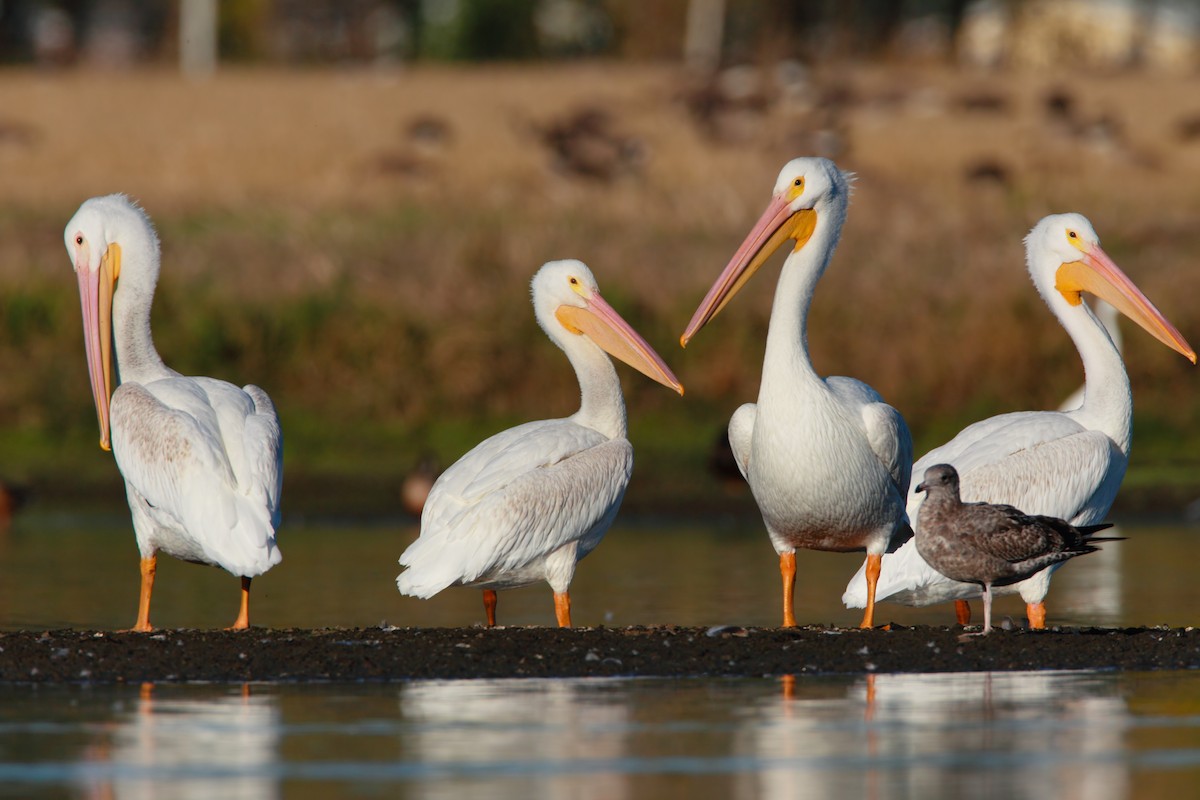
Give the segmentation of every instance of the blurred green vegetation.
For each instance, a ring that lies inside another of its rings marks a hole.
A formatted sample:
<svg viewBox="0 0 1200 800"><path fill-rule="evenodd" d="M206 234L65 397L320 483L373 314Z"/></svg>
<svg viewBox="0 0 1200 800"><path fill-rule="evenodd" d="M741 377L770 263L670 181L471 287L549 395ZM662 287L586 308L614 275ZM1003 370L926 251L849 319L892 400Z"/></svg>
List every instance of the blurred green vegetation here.
<svg viewBox="0 0 1200 800"><path fill-rule="evenodd" d="M287 509L292 513L394 513L401 480L423 458L433 457L443 468L485 436L527 419L567 415L577 408L577 384L566 360L535 325L528 301L528 281L537 264L516 264L496 245L503 228L525 230L537 224L515 211L483 213L473 224L475 234L444 256L422 260L426 241L441 242L456 223L446 207L400 205L371 212L321 210L301 222L270 208L233 214L194 211L157 217L165 264L153 312L155 341L168 364L185 374L203 374L266 387L280 409L286 440ZM604 265L596 267L607 298L675 367L690 390L683 400L621 366L638 463L628 502L640 511L754 509L747 493L708 467L715 443L735 406L754 397L774 277L759 279L751 298L735 304L684 353L674 346L699 292L652 293L607 275ZM4 479L35 484L46 501L105 497L120 503L119 477L110 456L98 450L96 421L87 382L75 282L60 247L37 249L0 297L0 445ZM818 365L867 378L907 415L920 453L948 439L966 424L996 413L1039 406L1020 395L1040 394L1045 408L1074 385L1078 359L1029 286L1017 282L1012 316L1028 319L1031 330L982 347L1012 371L963 374L932 352L929 375L896 376L880 367L878 333L889 325L890 294L861 295L858 303L819 303L811 340ZM1195 402L1175 402L1194 378L1191 367L1135 330L1128 335L1136 362L1149 355L1153 369L1132 367L1137 401L1136 442L1125 497L1139 491L1157 503L1182 503L1200 490L1200 419ZM0 209L0 236L50 241L61 221ZM926 345L907 331L897 338L935 349L970 320L962 309L948 306L918 326L935 332ZM697 247L690 226L660 226L650 251L660 254ZM820 293L844 296L857 290L844 285ZM1119 261L1126 244L1111 247Z"/></svg>
<svg viewBox="0 0 1200 800"><path fill-rule="evenodd" d="M1041 215L1073 209L1088 214L1113 258L1195 345L1200 339L1200 227L1200 145L1179 141L1175 100L1191 84L1153 79L1072 79L1080 120L1117 117L1131 133L1100 146L1045 112L1048 86L1014 74L985 85L955 72L833 66L798 95L696 115L687 83L671 70L581 64L575 67L414 70L395 76L241 72L186 86L157 74L49 79L35 73L0 76L40 138L0 150L0 479L35 484L35 498L122 497L112 457L100 452L83 354L77 289L62 242L62 226L85 196L119 187L139 197L156 223L163 246L163 269L153 312L155 340L166 362L179 371L263 386L275 400L286 427L286 513L395 509L401 479L426 455L446 466L484 437L516 422L571 414L579 398L573 373L533 320L527 285L539 264L576 256L590 264L608 301L661 353L688 389L683 399L621 366L637 463L627 503L642 510L754 510L746 491L711 472L710 453L735 407L755 398L780 255L683 351L677 336L762 207L781 163L814 147L814 130L840 135L839 165L859 174L842 242L816 292L807 344L818 372L864 379L906 416L921 454L979 419L1007 411L1055 408L1083 379L1077 353L1028 282L1020 239ZM1198 370L1129 323L1123 323L1136 415L1131 468L1119 501L1173 510L1200 494ZM574 130L576 164L548 145L548 129ZM1009 97L1004 111L955 111L980 95ZM588 156L633 152L598 177ZM69 123L68 112L93 121L86 129ZM270 115L241 113L270 105Z"/></svg>
<svg viewBox="0 0 1200 800"><path fill-rule="evenodd" d="M152 326L157 347L172 369L265 387L277 404L284 426L287 485L303 487L288 496L288 509L394 511L401 481L421 459L431 457L443 468L490 433L532 418L570 415L578 405L578 388L568 362L536 326L528 300L528 283L537 264L514 266L493 246L506 215L475 222L481 238L466 244L458 268L440 273L410 261L412 251L395 261L397 238L431 236L431 227L453 225L452 218L427 207L403 206L371 212L319 212L303 222L283 219L272 209L235 215L210 210L157 216L156 224L164 244L164 267L153 307ZM68 261L60 245L28 250L30 260L0 294L0 453L5 454L0 478L38 486L42 499L122 497L112 456L98 450L96 421L87 382L77 292ZM677 473L654 482L653 493L665 488L683 500L720 424L709 422L714 406L682 402L673 394L621 366L639 458L639 475L667 466ZM609 280L606 297L671 359L674 339L667 320L652 321L627 290ZM46 242L56 238L61 219L0 208L0 239ZM337 261L340 266L325 277L280 278L275 270L239 269L238 264L269 262L284 272L304 269L301 249L309 259ZM456 292L463 282L476 285L471 292ZM514 273L511 280L496 281L496 273Z"/></svg>

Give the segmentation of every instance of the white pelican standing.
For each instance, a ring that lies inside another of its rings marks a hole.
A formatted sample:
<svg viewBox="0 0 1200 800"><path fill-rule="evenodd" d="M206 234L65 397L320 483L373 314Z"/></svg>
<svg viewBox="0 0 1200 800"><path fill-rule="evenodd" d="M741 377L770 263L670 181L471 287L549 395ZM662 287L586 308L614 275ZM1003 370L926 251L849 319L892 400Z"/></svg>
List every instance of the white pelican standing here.
<svg viewBox="0 0 1200 800"><path fill-rule="evenodd" d="M265 392L252 384L240 389L224 381L203 377L184 377L164 365L151 339L150 310L160 267L159 241L147 214L121 194L87 199L66 226L64 240L78 277L88 364L101 433L100 447L112 451L125 483L141 559L141 586L136 631L150 632L149 609L159 551L186 561L217 565L242 578L240 610L232 629L248 628L250 580L282 560L276 542L282 475L282 435L275 409Z"/></svg>
<svg viewBox="0 0 1200 800"><path fill-rule="evenodd" d="M914 465L913 475L919 477L933 464L951 463L960 475L963 501L1012 504L1028 514L1058 517L1078 527L1102 522L1115 498L1126 469L1132 434L1132 393L1121 355L1104 327L1080 295L1086 291L1108 302L1166 345L1196 363L1196 354L1186 341L1101 248L1092 224L1080 214L1071 213L1044 217L1025 239L1028 270L1035 287L1079 350L1086 378L1083 404L1070 411L1034 411L1003 414L970 425L949 442L927 453ZM885 558L884 578L877 588L876 598L917 606L981 596L977 586L947 579L924 562L911 539ZM996 590L998 594L1019 592L1026 603L1030 628L1045 628L1045 600L1054 566L1025 580ZM843 599L847 607L860 607L866 600L863 568L848 583ZM908 516L915 521L923 498L912 489L908 501ZM960 605L959 622L969 621L969 610Z"/></svg>
<svg viewBox="0 0 1200 800"><path fill-rule="evenodd" d="M496 591L546 581L553 591L558 626L571 626L569 588L577 563L599 544L617 513L632 471L633 449L626 436L626 413L617 372L605 351L682 395L683 387L652 348L603 300L591 271L580 261L566 260L546 263L532 279L532 298L537 322L573 365L581 388L581 409L568 418L529 422L492 436L473 448L437 479L423 507L420 536L402 554L398 563L408 568L396 578L400 593L427 598L454 584L482 589L488 626L495 626Z"/></svg>
<svg viewBox="0 0 1200 800"><path fill-rule="evenodd" d="M829 159L801 158L789 162L781 171L768 207L703 300L680 340L684 346L729 300L785 240L796 240L795 248L785 261L774 298L758 402L739 407L730 420L729 439L736 461L751 488L780 561L783 590L783 626L794 626L793 598L796 547L835 551L867 550L871 588L877 578L881 558L896 532L909 531L904 506L912 459L912 439L903 418L870 387L849 377L820 377L811 366L806 347L806 322L815 287L830 260L841 232L849 200L849 180ZM861 626L873 625L873 604L869 599Z"/></svg>

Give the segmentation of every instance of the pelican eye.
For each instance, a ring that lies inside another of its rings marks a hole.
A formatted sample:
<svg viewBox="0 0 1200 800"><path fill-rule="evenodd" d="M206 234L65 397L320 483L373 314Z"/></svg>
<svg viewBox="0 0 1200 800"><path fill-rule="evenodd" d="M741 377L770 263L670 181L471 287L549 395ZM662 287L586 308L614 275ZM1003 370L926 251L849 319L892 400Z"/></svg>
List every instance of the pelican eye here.
<svg viewBox="0 0 1200 800"><path fill-rule="evenodd" d="M1068 233L1068 237L1072 239L1078 239L1078 233L1074 230L1069 230Z"/></svg>
<svg viewBox="0 0 1200 800"><path fill-rule="evenodd" d="M577 278L573 276L572 275L569 279L570 284L573 286L578 286L579 282Z"/></svg>
<svg viewBox="0 0 1200 800"><path fill-rule="evenodd" d="M805 188L805 178L802 176L797 176L791 183L791 187L786 191L786 196L789 201L793 201L800 197L803 193Z"/></svg>
<svg viewBox="0 0 1200 800"><path fill-rule="evenodd" d="M84 242L82 235L77 235L75 238L75 244L78 246L82 246Z"/></svg>

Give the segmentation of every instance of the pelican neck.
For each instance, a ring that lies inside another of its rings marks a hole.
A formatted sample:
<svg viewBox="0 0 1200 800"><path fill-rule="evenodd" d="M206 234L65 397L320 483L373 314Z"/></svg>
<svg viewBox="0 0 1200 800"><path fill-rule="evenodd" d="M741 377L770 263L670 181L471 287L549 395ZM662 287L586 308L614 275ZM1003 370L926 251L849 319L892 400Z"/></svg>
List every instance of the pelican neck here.
<svg viewBox="0 0 1200 800"><path fill-rule="evenodd" d="M830 261L840 233L842 209L821 210L815 230L807 243L789 254L782 268L775 292L768 331L760 396L771 389L775 381L786 381L789 385L795 382L818 382L822 380L813 367L808 354L807 335L807 319L817 284ZM790 364L790 368L766 367L782 363Z"/></svg>
<svg viewBox="0 0 1200 800"><path fill-rule="evenodd" d="M584 336L568 334L560 343L574 369L580 386L581 400L580 408L571 418L575 422L598 431L610 439L627 437L627 422L626 411L618 375L612 361L604 351Z"/></svg>
<svg viewBox="0 0 1200 800"><path fill-rule="evenodd" d="M1125 455L1129 454L1132 437L1132 398L1130 382L1120 353L1100 321L1087 304L1072 306L1055 291L1057 296L1052 307L1060 322L1074 343L1082 361L1085 376L1083 404L1070 414L1081 420L1088 428L1102 431L1114 441Z"/></svg>
<svg viewBox="0 0 1200 800"><path fill-rule="evenodd" d="M150 316L156 275L151 257L144 253L128 253L113 297L113 331L117 379L118 384L129 382L145 383L176 374L164 364L154 344L151 331Z"/></svg>

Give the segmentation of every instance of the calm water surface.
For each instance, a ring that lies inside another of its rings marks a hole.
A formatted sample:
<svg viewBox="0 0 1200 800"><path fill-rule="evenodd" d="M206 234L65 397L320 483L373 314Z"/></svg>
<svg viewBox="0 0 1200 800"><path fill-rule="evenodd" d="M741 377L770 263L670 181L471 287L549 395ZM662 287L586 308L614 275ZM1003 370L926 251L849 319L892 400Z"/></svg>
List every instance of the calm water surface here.
<svg viewBox="0 0 1200 800"><path fill-rule="evenodd" d="M593 554L581 563L571 587L573 620L578 625L779 625L778 559L757 519L747 516L696 522L621 518ZM399 553L417 536L416 520L403 519L369 525L285 525L280 536L284 563L253 582L252 623L270 627L461 626L483 621L479 591L452 588L427 601L403 597L395 589ZM137 614L138 554L126 511L104 515L73 516L42 513L19 517L10 529L0 532L0 629L129 628ZM1070 561L1056 574L1048 601L1050 623L1111 626L1197 624L1196 587L1192 556L1200 528L1182 526L1121 524L1118 533L1129 540L1103 545L1103 551ZM183 563L167 557L160 559L151 621L162 627L221 627L232 623L237 611L239 581L222 570ZM862 555L799 551L796 613L799 623L858 624L862 612L844 609L839 601L845 584L861 563ZM538 585L501 593L498 617L501 624L554 625L550 588ZM952 624L951 606L916 609L881 603L877 622ZM1024 616L1019 597L998 599L996 615Z"/></svg>
<svg viewBox="0 0 1200 800"><path fill-rule="evenodd" d="M354 797L504 798L763 797L776 798L1111 798L1194 797L1200 775L1200 675L1013 673L851 678L755 679L642 679L455 681L359 686L0 687L0 797L301 798Z"/></svg>
<svg viewBox="0 0 1200 800"><path fill-rule="evenodd" d="M314 685L0 686L0 797L194 798L459 797L642 797L1093 798L1192 797L1200 786L1200 673L1034 673L725 679L435 681L387 685ZM597 552L582 564L571 590L579 624L777 625L779 596L775 556L753 518L681 524L638 519L620 521ZM412 522L365 526L288 525L283 534L284 564L254 582L253 620L270 627L472 624L482 616L477 592L458 589L426 602L401 598L394 589L397 555L417 533ZM75 518L42 513L24 517L0 537L0 628L123 627L133 622L137 590L137 552L125 516ZM1057 574L1049 600L1051 623L1115 625L1194 624L1193 529L1125 524L1120 530L1129 540L1071 563ZM238 581L222 571L162 560L153 617L163 627L213 627L229 624L236 610ZM860 613L841 609L838 598L859 557L803 553L796 613L802 622L856 623ZM533 587L501 595L501 623L553 624L549 589ZM916 610L888 605L880 617L904 623L948 623L950 608ZM1018 616L1021 604L1008 598L998 612Z"/></svg>

